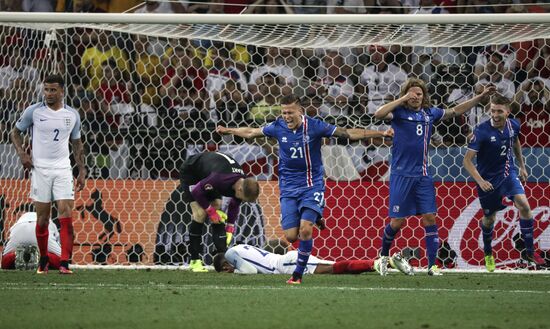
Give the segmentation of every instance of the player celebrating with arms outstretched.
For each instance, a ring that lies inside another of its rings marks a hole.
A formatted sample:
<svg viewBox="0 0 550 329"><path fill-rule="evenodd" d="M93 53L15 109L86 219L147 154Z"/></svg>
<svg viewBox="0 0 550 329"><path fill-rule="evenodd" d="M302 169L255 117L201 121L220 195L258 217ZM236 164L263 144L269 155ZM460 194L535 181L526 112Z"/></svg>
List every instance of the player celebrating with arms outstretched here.
<svg viewBox="0 0 550 329"><path fill-rule="evenodd" d="M218 126L217 131L221 134L232 134L245 138L252 138L264 136L276 138L279 145L279 177L281 216L281 225L287 240L293 242L300 238L297 263L291 278L286 282L290 284L300 284L313 246L312 236L314 223L318 222L322 217L324 206L324 194L325 190L324 173L321 153L322 137L341 137L357 140L368 138L390 136L390 131L383 132L361 129L344 129L304 115L300 100L296 95L288 95L281 99L282 115L275 121L261 128L244 127L240 128L229 128Z"/></svg>

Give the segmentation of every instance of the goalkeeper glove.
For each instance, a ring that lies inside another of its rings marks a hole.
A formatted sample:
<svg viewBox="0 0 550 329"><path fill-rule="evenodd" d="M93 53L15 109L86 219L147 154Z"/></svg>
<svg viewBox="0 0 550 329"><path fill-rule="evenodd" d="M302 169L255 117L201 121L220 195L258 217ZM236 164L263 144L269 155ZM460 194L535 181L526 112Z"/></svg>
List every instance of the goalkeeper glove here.
<svg viewBox="0 0 550 329"><path fill-rule="evenodd" d="M214 207L210 206L206 209L206 212L209 218L212 223L216 224L220 223L221 219L221 217L217 210Z"/></svg>
<svg viewBox="0 0 550 329"><path fill-rule="evenodd" d="M228 246L230 245L232 240L233 234L235 230L234 224L227 223L225 228L226 234L226 245Z"/></svg>
<svg viewBox="0 0 550 329"><path fill-rule="evenodd" d="M228 217L226 213L221 210L217 210L216 213L219 215L220 219L220 223L224 223L226 222Z"/></svg>

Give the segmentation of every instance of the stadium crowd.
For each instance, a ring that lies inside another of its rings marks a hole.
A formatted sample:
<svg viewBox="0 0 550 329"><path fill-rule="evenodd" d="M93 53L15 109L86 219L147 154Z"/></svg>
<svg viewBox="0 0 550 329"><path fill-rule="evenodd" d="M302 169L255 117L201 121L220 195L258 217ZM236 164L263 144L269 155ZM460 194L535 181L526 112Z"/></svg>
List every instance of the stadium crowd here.
<svg viewBox="0 0 550 329"><path fill-rule="evenodd" d="M59 29L54 35L37 30L3 26L0 35L0 97L1 103L0 144L8 144L8 133L24 109L41 98L42 78L48 73L60 72L67 82L66 102L80 111L90 178L177 178L177 169L186 157L206 149L227 148L240 143L243 139L220 136L213 131L217 124L234 127L246 125L259 126L272 121L281 113L280 99L291 92L301 96L306 114L349 127L360 125L377 130L385 130L388 125L374 119L373 114L379 106L398 97L401 85L408 77L417 77L427 82L433 103L442 107L451 107L482 92L485 85L493 84L499 93L514 101L513 115L521 121L522 144L527 147L550 147L550 103L550 39L480 47L407 47L396 45L370 45L366 47L314 49L259 47L204 40L173 39L80 28ZM520 1L440 1L420 0L356 1L258 0L175 2L101 0L15 1L0 1L0 10L7 11L178 13L299 13L308 14L341 13L372 14L383 13L406 14L547 12L549 7L531 0L529 6ZM366 170L373 164L387 159L390 141L380 139L363 142L334 141L332 146L350 159L355 170L332 175L353 180L371 174ZM488 98L465 115L447 120L438 125L431 142L434 147L464 146L474 126L488 119ZM272 142L251 143L245 154L265 154L270 164L277 164ZM275 179L275 173L261 171L254 174Z"/></svg>

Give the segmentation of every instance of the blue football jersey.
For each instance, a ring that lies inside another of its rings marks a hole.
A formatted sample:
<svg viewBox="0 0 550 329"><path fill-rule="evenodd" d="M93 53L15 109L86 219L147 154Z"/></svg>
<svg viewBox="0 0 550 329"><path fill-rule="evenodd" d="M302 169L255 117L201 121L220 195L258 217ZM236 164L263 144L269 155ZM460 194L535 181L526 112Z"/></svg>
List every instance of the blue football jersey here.
<svg viewBox="0 0 550 329"><path fill-rule="evenodd" d="M474 130L473 136L467 147L477 153L477 169L480 175L496 187L507 177L512 173L516 173L513 157L513 145L519 137L520 131L520 124L515 119L508 119L502 131L492 126L491 120L486 121L478 125Z"/></svg>
<svg viewBox="0 0 550 329"><path fill-rule="evenodd" d="M303 115L303 120L302 124L298 129L294 130L289 129L285 121L281 118L263 127L262 131L265 136L276 138L279 145L279 184L281 195L289 196L296 192L305 188L320 187L324 187L324 171L321 153L322 137L331 137L336 130L336 126Z"/></svg>
<svg viewBox="0 0 550 329"><path fill-rule="evenodd" d="M391 164L391 173L408 177L429 176L428 165L428 153L430 141L433 130L433 124L441 119L444 114L444 110L439 108L431 108L414 111L403 106L399 106L393 110L393 117L391 124L394 131L393 143L391 153L392 157Z"/></svg>

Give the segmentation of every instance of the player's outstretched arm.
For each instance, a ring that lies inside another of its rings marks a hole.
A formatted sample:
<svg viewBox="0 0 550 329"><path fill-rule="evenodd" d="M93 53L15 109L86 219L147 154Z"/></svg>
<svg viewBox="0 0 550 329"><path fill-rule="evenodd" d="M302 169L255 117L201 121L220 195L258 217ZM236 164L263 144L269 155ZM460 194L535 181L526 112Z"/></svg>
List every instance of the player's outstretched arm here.
<svg viewBox="0 0 550 329"><path fill-rule="evenodd" d="M26 153L24 149L23 148L23 138L22 138L20 130L18 128L14 127L11 132L10 138L15 148L17 153L21 160L22 165L27 169L31 169L33 166L32 159L30 155Z"/></svg>
<svg viewBox="0 0 550 329"><path fill-rule="evenodd" d="M395 100L383 105L379 108L378 108L374 114L375 118L379 120L391 120L393 117L392 113L394 109L398 107L400 105L405 103L411 98L416 97L416 95L412 92L410 92Z"/></svg>
<svg viewBox="0 0 550 329"><path fill-rule="evenodd" d="M79 172L79 174L77 178L77 182L76 191L81 191L85 186L85 181L87 170L86 171L84 152L83 144L81 139L76 139L71 141L73 148L74 156Z"/></svg>
<svg viewBox="0 0 550 329"><path fill-rule="evenodd" d="M496 90L495 86L491 85L486 85L482 93L466 101L461 103L450 109L446 109L444 115L442 119L444 120L455 116L459 116L470 110L471 108L475 106L485 97L494 94Z"/></svg>
<svg viewBox="0 0 550 329"><path fill-rule="evenodd" d="M242 127L238 128L230 128L222 126L217 126L216 131L218 134L223 135L227 135L229 134L245 138L253 138L265 136L264 135L262 131L261 128Z"/></svg>
<svg viewBox="0 0 550 329"><path fill-rule="evenodd" d="M483 179L479 173L472 160L478 153L472 150L467 150L467 151L464 157L463 164L464 167L480 187L485 192L493 190L493 187L491 183Z"/></svg>
<svg viewBox="0 0 550 329"><path fill-rule="evenodd" d="M338 126L333 135L335 137L347 138L351 140L359 140L371 138L384 137L393 137L393 129L389 129L385 131L380 131L365 129L346 129Z"/></svg>
<svg viewBox="0 0 550 329"><path fill-rule="evenodd" d="M514 155L517 161L516 161L519 168L519 177L522 182L526 181L528 177L528 173L525 164L522 152L522 148L519 139L516 139L513 145L513 149Z"/></svg>

